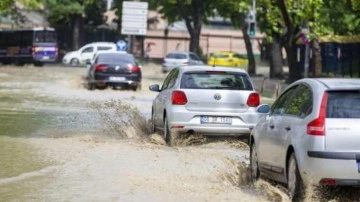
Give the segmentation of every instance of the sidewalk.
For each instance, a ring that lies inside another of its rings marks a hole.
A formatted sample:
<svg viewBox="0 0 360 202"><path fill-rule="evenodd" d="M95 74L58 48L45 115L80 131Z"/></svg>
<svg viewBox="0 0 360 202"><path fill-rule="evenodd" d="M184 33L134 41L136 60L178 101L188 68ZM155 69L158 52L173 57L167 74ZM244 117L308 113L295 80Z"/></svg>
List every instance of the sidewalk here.
<svg viewBox="0 0 360 202"><path fill-rule="evenodd" d="M263 101L268 102L273 102L274 99L277 98L280 93L286 88L287 84L284 83L284 80L273 79L269 79L270 72L270 68L268 65L259 63L261 64L257 64L256 69L256 76L252 76L251 78L254 85L255 90L260 93ZM283 69L286 74L288 71L288 67L284 67Z"/></svg>

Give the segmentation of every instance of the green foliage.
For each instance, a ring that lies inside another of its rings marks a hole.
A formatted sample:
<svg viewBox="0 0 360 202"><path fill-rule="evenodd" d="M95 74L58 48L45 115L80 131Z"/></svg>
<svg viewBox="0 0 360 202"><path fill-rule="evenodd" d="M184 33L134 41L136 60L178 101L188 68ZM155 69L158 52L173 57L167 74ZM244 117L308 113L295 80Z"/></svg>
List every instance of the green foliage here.
<svg viewBox="0 0 360 202"><path fill-rule="evenodd" d="M217 4L215 7L219 15L228 18L230 18L232 23L234 27L240 27L243 22L246 15L250 9L250 5L247 1L239 0L228 1L226 0L220 0L222 1L217 1L218 6Z"/></svg>
<svg viewBox="0 0 360 202"><path fill-rule="evenodd" d="M101 1L89 0L45 0L46 2L46 7L47 7L49 11L49 15L48 17L50 22L55 23L60 21L63 22L67 22L69 21L71 16L74 15L81 15L85 17L86 15L86 11L88 11L88 8L95 5L95 9L90 9L91 12L98 10L102 11L101 10L98 6L97 8L96 5L101 5ZM102 19L102 15L98 16L95 17L98 18Z"/></svg>
<svg viewBox="0 0 360 202"><path fill-rule="evenodd" d="M24 8L35 9L40 8L44 5L43 4L41 0L17 0L16 2L17 2L24 6ZM0 14L6 13L10 13L14 5L15 4L15 0L0 0Z"/></svg>
<svg viewBox="0 0 360 202"><path fill-rule="evenodd" d="M354 11L360 11L360 1L358 0L351 0L352 8Z"/></svg>
<svg viewBox="0 0 360 202"><path fill-rule="evenodd" d="M12 6L14 2L14 0L1 0L0 3L0 14L5 12L9 10Z"/></svg>
<svg viewBox="0 0 360 202"><path fill-rule="evenodd" d="M14 4L14 0L1 0L0 3L0 14L7 12L12 6Z"/></svg>
<svg viewBox="0 0 360 202"><path fill-rule="evenodd" d="M38 9L42 7L43 7L43 1L41 0L17 0L17 2L18 2L26 8L33 9Z"/></svg>
<svg viewBox="0 0 360 202"><path fill-rule="evenodd" d="M160 13L162 14L163 18L167 19L168 23L170 24L177 21L184 19L184 16L186 16L192 21L194 21L194 17L197 13L194 13L193 1L197 1L195 0L148 0L150 9L156 10ZM203 16L202 21L205 22L207 21L207 17L214 15L214 10L216 6L216 5L220 5L221 2L227 2L224 0L219 1L207 0L201 0L200 2L203 12Z"/></svg>
<svg viewBox="0 0 360 202"><path fill-rule="evenodd" d="M348 0L333 0L331 1L324 1L324 6L320 10L320 17L318 18L319 26L317 30L317 34L322 35L345 35L360 34L360 15L353 10ZM360 2L359 0L356 1Z"/></svg>
<svg viewBox="0 0 360 202"><path fill-rule="evenodd" d="M47 0L47 5L49 9L49 20L52 22L62 21L66 21L70 20L70 16L75 14L84 15L84 6L83 6L81 1L75 0Z"/></svg>

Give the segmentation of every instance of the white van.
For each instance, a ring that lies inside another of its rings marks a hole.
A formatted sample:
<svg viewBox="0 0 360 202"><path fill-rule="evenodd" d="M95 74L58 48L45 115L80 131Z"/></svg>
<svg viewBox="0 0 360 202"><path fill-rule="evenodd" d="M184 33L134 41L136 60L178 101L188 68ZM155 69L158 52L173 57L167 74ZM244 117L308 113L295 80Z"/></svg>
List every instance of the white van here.
<svg viewBox="0 0 360 202"><path fill-rule="evenodd" d="M91 60L97 51L117 51L116 44L112 42L94 42L85 45L78 50L76 51L69 52L65 54L62 60L63 64L74 66L83 65L85 65L87 60Z"/></svg>

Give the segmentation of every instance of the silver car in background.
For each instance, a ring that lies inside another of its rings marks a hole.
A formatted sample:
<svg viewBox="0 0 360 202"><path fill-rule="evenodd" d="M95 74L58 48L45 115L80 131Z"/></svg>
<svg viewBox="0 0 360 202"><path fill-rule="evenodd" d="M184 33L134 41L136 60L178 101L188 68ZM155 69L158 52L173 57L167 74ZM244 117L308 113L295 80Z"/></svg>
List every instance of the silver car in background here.
<svg viewBox="0 0 360 202"><path fill-rule="evenodd" d="M207 66L191 66L174 68L166 77L161 88L158 84L149 86L151 91L159 92L152 105L152 127L153 131L159 130L163 132L166 141L170 146L176 133L194 133L204 135L214 135L243 136L248 139L250 132L260 118L266 115L257 111L260 104L260 96L254 89L253 85L247 72L241 69Z"/></svg>
<svg viewBox="0 0 360 202"><path fill-rule="evenodd" d="M295 200L301 199L304 195L306 185L347 185L360 186L360 79L317 79L313 78L296 81L287 88L272 105L269 115L262 119L253 130L250 137L252 178L257 179L260 175L286 184L291 197Z"/></svg>
<svg viewBox="0 0 360 202"><path fill-rule="evenodd" d="M196 65L200 65L204 64L203 62L198 55L192 52L185 52L175 51L177 52L172 52L166 55L166 56L164 59L162 66L162 72L165 73L169 72L170 71L174 68L179 66Z"/></svg>

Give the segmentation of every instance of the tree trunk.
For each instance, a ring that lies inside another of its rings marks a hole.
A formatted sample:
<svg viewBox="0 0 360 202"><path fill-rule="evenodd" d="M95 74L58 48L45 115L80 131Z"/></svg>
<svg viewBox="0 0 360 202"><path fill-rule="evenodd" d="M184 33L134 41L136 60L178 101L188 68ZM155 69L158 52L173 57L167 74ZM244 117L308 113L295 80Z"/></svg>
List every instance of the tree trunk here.
<svg viewBox="0 0 360 202"><path fill-rule="evenodd" d="M200 51L200 40L201 26L199 27L194 27L194 28L190 34L190 39L189 50L192 52L197 53L201 58L202 54L202 51Z"/></svg>
<svg viewBox="0 0 360 202"><path fill-rule="evenodd" d="M302 78L301 71L301 70L297 65L297 54L296 41L296 37L300 30L300 28L293 23L292 19L289 14L286 4L286 0L277 0L277 4L279 8L282 15L283 20L286 27L286 32L284 36L286 55L287 53L287 58L289 69L289 78L288 82L293 82L301 78Z"/></svg>
<svg viewBox="0 0 360 202"><path fill-rule="evenodd" d="M283 61L281 49L282 47L278 38L274 36L274 40L268 45L269 51L268 49L269 53L270 59L269 57L270 71L270 78L279 78L279 79L283 78L284 74L283 69Z"/></svg>
<svg viewBox="0 0 360 202"><path fill-rule="evenodd" d="M192 14L191 16L187 15L184 9L185 9L184 5L184 1L180 0L177 0L176 3L177 3L177 7L176 8L179 13L184 20L190 37L189 51L191 51L197 53L201 58L202 56L202 51L200 51L200 37L204 12L204 6L202 0L191 0Z"/></svg>
<svg viewBox="0 0 360 202"><path fill-rule="evenodd" d="M256 75L256 64L254 56L252 47L251 40L247 32L248 25L244 20L243 24L242 29L245 45L248 57L248 70L247 70L250 75Z"/></svg>
<svg viewBox="0 0 360 202"><path fill-rule="evenodd" d="M321 54L321 50L319 42L317 36L315 39L311 41L312 56L312 61L311 59L313 70L313 77L320 77L322 73L322 69Z"/></svg>
<svg viewBox="0 0 360 202"><path fill-rule="evenodd" d="M203 4L202 0L192 0L191 5L192 3L193 14L193 18L192 16L193 22L193 27L190 34L191 40L190 38L189 50L196 53L201 57L202 57L202 51L200 51L200 37L202 25L202 22L204 13Z"/></svg>
<svg viewBox="0 0 360 202"><path fill-rule="evenodd" d="M81 14L74 14L72 17L72 30L73 30L72 34L73 44L72 43L73 50L78 50L83 44L83 35L84 31L83 26L83 18Z"/></svg>
<svg viewBox="0 0 360 202"><path fill-rule="evenodd" d="M289 69L289 77L288 82L291 83L297 80L302 78L301 72L301 68L298 67L297 62L297 53L296 44L294 43L289 44L285 45L286 55L287 53L287 58Z"/></svg>

